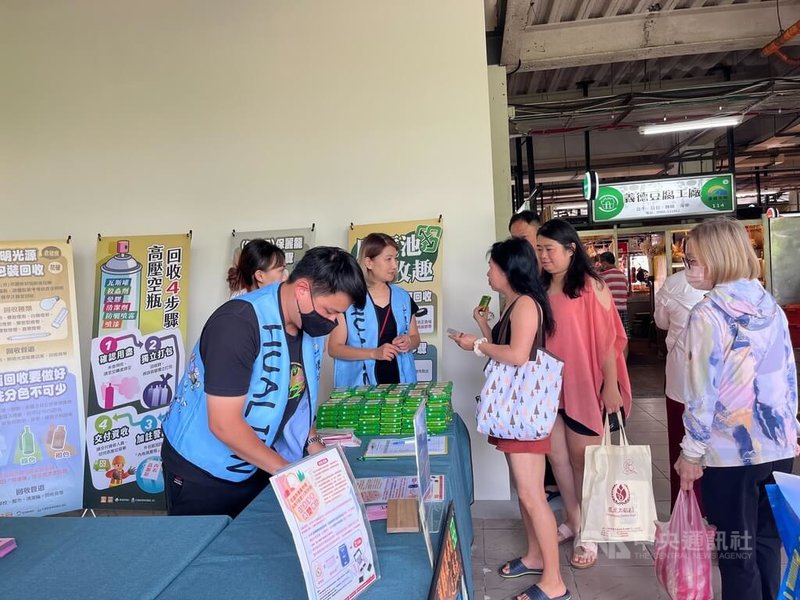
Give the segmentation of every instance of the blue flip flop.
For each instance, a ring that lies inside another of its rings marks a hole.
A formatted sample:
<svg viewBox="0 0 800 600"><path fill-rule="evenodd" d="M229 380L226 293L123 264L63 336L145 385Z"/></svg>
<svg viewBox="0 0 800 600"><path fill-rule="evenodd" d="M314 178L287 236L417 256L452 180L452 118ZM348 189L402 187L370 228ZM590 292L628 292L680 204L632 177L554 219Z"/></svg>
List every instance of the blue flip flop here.
<svg viewBox="0 0 800 600"><path fill-rule="evenodd" d="M536 583L514 597L516 598L522 595L526 595L529 600L571 600L571 594L568 589L563 595L553 598L546 595Z"/></svg>
<svg viewBox="0 0 800 600"><path fill-rule="evenodd" d="M509 561L498 569L498 574L504 578L509 579L527 575L542 575L543 571L541 568L529 568L522 562L521 557ZM503 570L506 565L508 565L508 571L507 573Z"/></svg>

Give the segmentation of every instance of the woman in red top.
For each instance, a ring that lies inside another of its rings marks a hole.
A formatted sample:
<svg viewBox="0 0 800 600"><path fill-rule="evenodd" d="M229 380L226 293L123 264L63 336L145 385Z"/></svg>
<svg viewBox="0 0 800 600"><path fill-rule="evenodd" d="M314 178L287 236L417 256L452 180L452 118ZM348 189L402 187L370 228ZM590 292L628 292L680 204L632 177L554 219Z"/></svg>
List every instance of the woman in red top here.
<svg viewBox="0 0 800 600"><path fill-rule="evenodd" d="M556 424L551 435L551 451L549 456L565 507L566 521L559 529L561 542L574 537L572 564L575 568L588 568L596 563L597 545L580 539L581 507L585 448L600 443L605 415L622 410L624 415L629 415L631 406L631 391L624 355L627 337L609 289L595 271L574 227L565 221L554 219L544 224L538 232L537 249L543 270L542 278L548 294L556 324L556 331L548 341L548 349L564 361L562 402Z"/></svg>
<svg viewBox="0 0 800 600"><path fill-rule="evenodd" d="M542 328L544 334L549 335L553 329L553 320L546 293L539 279L535 253L530 244L520 237L494 243L490 251L488 278L490 287L506 299L506 308L498 323L490 329L487 319L487 311L477 307L473 313L483 335L480 339L467 333L449 335L463 349L508 365L519 366L526 363L536 346L538 329ZM541 579L517 596L517 600L543 599L556 600L568 600L571 596L561 576L555 518L548 504L544 488L545 455L549 449L549 439L530 441L491 438L489 442L505 453L517 494L528 543L526 555L508 561L497 571L502 578L514 578L526 575L541 575Z"/></svg>

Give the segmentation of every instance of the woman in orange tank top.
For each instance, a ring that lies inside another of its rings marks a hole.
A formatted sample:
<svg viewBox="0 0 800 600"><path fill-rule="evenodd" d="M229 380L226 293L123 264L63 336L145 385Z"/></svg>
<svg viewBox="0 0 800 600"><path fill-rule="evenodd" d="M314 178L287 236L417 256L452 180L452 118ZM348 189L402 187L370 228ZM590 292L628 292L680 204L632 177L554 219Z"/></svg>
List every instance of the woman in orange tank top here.
<svg viewBox="0 0 800 600"><path fill-rule="evenodd" d="M565 221L554 219L544 224L538 232L537 250L543 271L542 278L548 294L556 324L556 331L548 341L548 349L565 362L563 378L563 394L558 418L551 436L550 460L565 507L566 521L559 529L561 541L574 538L571 564L576 568L587 568L596 564L597 544L580 540L581 507L585 448L600 443L606 415L621 411L628 416L631 408L631 391L624 355L627 337L609 289L595 271L574 227Z"/></svg>

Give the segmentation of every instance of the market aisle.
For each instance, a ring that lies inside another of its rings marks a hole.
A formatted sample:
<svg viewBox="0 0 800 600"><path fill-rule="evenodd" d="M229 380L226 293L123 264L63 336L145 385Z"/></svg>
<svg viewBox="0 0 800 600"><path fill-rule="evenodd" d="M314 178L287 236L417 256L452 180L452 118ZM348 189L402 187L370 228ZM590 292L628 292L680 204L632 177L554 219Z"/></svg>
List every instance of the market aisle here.
<svg viewBox="0 0 800 600"><path fill-rule="evenodd" d="M570 544L561 544L563 578L575 600L669 600L656 581L651 546L639 544L614 544L599 548L597 567L582 571L569 566ZM505 561L518 556L525 550L520 518L480 518L496 516L512 517L513 504L509 503L482 503L473 510L475 537L473 549L473 574L477 600L498 600L511 597L536 581L535 576L504 581L495 571ZM667 519L670 513L666 419L663 396L634 399L634 410L626 429L631 443L650 444L653 464L653 485L659 519ZM663 375L660 380L656 372L663 366L631 367L635 390L663 385ZM719 578L715 568L715 596L719 598Z"/></svg>

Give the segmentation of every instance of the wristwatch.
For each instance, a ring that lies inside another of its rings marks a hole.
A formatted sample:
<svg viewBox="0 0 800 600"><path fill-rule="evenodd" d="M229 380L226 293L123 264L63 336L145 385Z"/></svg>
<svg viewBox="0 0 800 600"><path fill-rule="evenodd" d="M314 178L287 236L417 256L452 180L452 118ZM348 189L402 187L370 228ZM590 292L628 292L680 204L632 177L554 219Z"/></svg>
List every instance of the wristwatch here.
<svg viewBox="0 0 800 600"><path fill-rule="evenodd" d="M318 443L324 446L326 446L326 445L323 441L321 436L319 435L314 435L316 436L309 437L307 441L306 446L307 447L315 443Z"/></svg>

